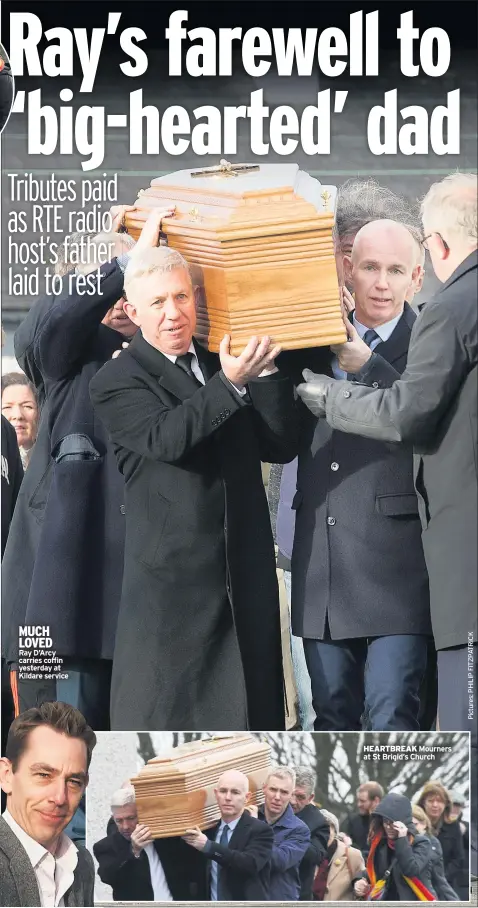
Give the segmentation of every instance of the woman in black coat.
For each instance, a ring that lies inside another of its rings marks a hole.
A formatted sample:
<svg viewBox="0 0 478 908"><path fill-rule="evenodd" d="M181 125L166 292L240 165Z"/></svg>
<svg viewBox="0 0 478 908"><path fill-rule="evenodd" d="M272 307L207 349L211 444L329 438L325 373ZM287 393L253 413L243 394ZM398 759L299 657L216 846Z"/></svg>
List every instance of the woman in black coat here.
<svg viewBox="0 0 478 908"><path fill-rule="evenodd" d="M446 878L451 886L455 889L458 884L465 862L465 857L462 836L459 823L452 816L452 805L450 796L446 788L439 782L433 781L426 784L423 789L417 803L425 812L431 824L431 832L438 840L442 848L444 869Z"/></svg>
<svg viewBox="0 0 478 908"><path fill-rule="evenodd" d="M413 820L418 832L429 837L432 845L432 852L429 870L433 888L437 895L439 901L460 901L459 897L446 878L443 861L443 852L439 841L431 832L431 824L424 810L416 804L412 809Z"/></svg>
<svg viewBox="0 0 478 908"><path fill-rule="evenodd" d="M413 823L411 802L403 795L395 793L388 793L373 811L369 834L370 848L363 877L354 883L355 896L369 900L400 901L435 901L437 897L431 882L430 870L432 847L430 839L426 836L419 835Z"/></svg>

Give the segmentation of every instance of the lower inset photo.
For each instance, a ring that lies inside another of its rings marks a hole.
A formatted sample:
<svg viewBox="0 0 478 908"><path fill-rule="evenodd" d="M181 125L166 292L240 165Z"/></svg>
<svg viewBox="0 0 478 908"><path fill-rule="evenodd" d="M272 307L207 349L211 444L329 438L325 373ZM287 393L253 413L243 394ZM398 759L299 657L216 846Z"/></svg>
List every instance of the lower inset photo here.
<svg viewBox="0 0 478 908"><path fill-rule="evenodd" d="M220 901L226 903L378 901L412 903L416 901L469 902L469 735L465 733L404 733L206 732L99 732L92 756L86 800L86 845L95 860L95 905Z"/></svg>

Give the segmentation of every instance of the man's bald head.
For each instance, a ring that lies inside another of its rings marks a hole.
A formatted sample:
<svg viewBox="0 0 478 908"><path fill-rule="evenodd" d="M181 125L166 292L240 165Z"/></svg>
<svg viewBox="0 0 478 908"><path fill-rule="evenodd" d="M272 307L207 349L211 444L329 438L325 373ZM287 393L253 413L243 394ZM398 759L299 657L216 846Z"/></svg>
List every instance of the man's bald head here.
<svg viewBox="0 0 478 908"><path fill-rule="evenodd" d="M352 262L356 261L358 256L362 254L364 246L367 250L384 247L388 250L391 246L401 252L405 258L409 257L412 269L416 262L417 256L416 241L412 234L406 226L393 220L382 219L365 225L358 231L353 245L351 257Z"/></svg>
<svg viewBox="0 0 478 908"><path fill-rule="evenodd" d="M351 283L355 293L356 315L359 322L369 328L374 328L393 320L401 315L410 285L419 278L420 266L417 261L417 240L405 225L391 220L383 219L366 224L357 234L353 246L351 257L346 262Z"/></svg>
<svg viewBox="0 0 478 908"><path fill-rule="evenodd" d="M214 792L221 814L222 819L226 822L236 819L242 815L245 806L248 799L249 791L249 782L247 776L243 773L237 770L228 770L220 776Z"/></svg>
<svg viewBox="0 0 478 908"><path fill-rule="evenodd" d="M228 770L222 774L218 781L217 786L218 787L222 785L234 785L241 788L246 794L249 790L249 782L247 776L239 770Z"/></svg>

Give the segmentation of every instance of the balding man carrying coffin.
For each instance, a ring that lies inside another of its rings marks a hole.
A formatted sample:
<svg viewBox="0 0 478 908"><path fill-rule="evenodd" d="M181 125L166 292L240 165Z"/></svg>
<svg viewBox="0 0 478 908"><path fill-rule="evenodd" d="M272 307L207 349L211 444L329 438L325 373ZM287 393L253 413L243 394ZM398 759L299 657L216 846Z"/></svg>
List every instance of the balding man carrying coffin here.
<svg viewBox="0 0 478 908"><path fill-rule="evenodd" d="M269 899L270 866L273 843L273 834L270 828L253 816L245 807L249 798L249 781L243 773L235 770L229 770L220 777L214 792L221 815L220 822L203 834L199 829L188 830L184 838L187 843L198 850L208 861L206 887L206 898L212 901L264 901Z"/></svg>
<svg viewBox="0 0 478 908"><path fill-rule="evenodd" d="M477 174L454 173L430 188L422 203L423 228L434 271L443 285L421 312L413 330L406 372L390 387L377 389L342 382L334 383L326 375L307 375L306 383L297 389L315 417L325 416L332 428L380 441L414 445L415 483L418 495L424 551L430 579L431 616L438 657L438 713L441 730L470 730L472 766L477 762L477 718L468 687L470 675L476 677L477 657L477 370L478 366L477 303L478 236L477 231ZM476 786L471 814L471 871L477 875Z"/></svg>
<svg viewBox="0 0 478 908"><path fill-rule="evenodd" d="M316 730L418 730L419 691L426 664L430 627L428 579L423 552L410 448L350 436L330 428L325 420L318 420L304 407L303 428L298 465L297 490L293 503L296 519L292 558L292 633L302 637L312 689ZM355 293L355 309L346 323L350 341L331 349L319 348L283 353L277 363L300 384L303 369L327 372L331 385L347 375L379 387L390 387L406 367L411 332L416 316L405 300L420 273L416 238L404 224L383 219L366 224L355 236L351 257L345 255L344 264Z"/></svg>

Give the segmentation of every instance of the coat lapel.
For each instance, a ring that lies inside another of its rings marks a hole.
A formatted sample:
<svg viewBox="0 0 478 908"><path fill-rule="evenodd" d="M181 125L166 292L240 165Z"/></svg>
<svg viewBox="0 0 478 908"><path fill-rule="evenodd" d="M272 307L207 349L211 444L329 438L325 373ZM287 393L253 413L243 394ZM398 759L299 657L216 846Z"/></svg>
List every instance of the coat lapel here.
<svg viewBox="0 0 478 908"><path fill-rule="evenodd" d="M196 382L177 366L144 339L140 331L138 331L129 346L128 351L149 374L157 378L159 384L181 401L188 399L198 390Z"/></svg>
<svg viewBox="0 0 478 908"><path fill-rule="evenodd" d="M399 359L407 355L410 339L411 330L414 322L416 319L416 315L411 308L408 303L405 303L403 314L389 338L385 341L378 343L373 351L378 353L387 361L392 364Z"/></svg>
<svg viewBox="0 0 478 908"><path fill-rule="evenodd" d="M327 882L328 888L335 878L342 869L346 861L345 851L345 847L339 840L337 844L337 849L332 859L329 870Z"/></svg>

